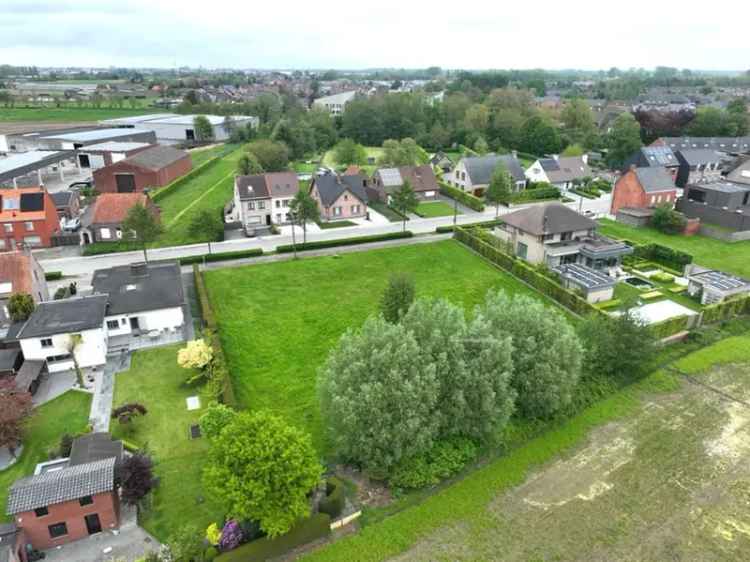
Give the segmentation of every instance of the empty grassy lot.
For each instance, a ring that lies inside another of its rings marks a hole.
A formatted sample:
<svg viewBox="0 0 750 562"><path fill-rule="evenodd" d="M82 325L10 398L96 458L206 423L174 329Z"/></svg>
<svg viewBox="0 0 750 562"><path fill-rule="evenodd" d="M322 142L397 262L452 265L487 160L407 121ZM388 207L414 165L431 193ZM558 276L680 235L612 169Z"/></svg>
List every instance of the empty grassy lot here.
<svg viewBox="0 0 750 562"><path fill-rule="evenodd" d="M454 210L452 206L447 203L440 201L434 202L420 202L416 211L414 212L419 216L425 218L431 218L447 216L453 216ZM457 214L462 214L459 210Z"/></svg>
<svg viewBox="0 0 750 562"><path fill-rule="evenodd" d="M663 234L651 228L637 228L603 218L600 222L600 232L605 235L629 240L638 243L656 243L689 253L693 256L696 263L746 277L750 276L750 241L729 243L698 235L689 237Z"/></svg>
<svg viewBox="0 0 750 562"><path fill-rule="evenodd" d="M5 510L9 488L15 480L33 474L36 464L48 460L48 451L59 447L60 438L66 433L73 435L85 431L90 411L91 395L81 392L69 391L61 396L35 409L32 417L28 424L24 441L24 447L19 459L14 465L0 472L0 505L3 509L0 513L0 522L9 520Z"/></svg>
<svg viewBox="0 0 750 562"><path fill-rule="evenodd" d="M367 316L377 311L380 297L390 275L395 272L408 272L415 280L418 296L444 297L469 309L480 303L490 288L503 288L512 293L536 294L515 279L494 268L454 241L431 243L346 254L339 257L313 258L210 271L205 274L211 300L217 314L221 337L234 379L237 398L246 408L270 408L310 432L318 450L325 455L326 449L316 390L316 372L346 329L359 327Z"/></svg>
<svg viewBox="0 0 750 562"><path fill-rule="evenodd" d="M220 522L224 511L205 497L202 487L202 470L208 447L207 441L202 438L191 440L188 436L189 426L197 422L203 411L203 402L201 409L188 411L186 407L186 397L200 395L200 387L184 384L189 372L177 365L176 355L180 345L134 352L130 370L116 374L114 407L129 402L141 402L148 410L146 416L136 421L132 431L124 433L118 423L113 422L112 431L116 437L123 437L146 449L154 460L156 473L161 482L153 496L152 508L141 515L140 524L161 540L166 541L170 534L188 523L195 523L202 531L212 522Z"/></svg>
<svg viewBox="0 0 750 562"><path fill-rule="evenodd" d="M655 560L725 561L744 560L750 549L750 468L745 460L750 453L750 408L726 396L747 402L750 397L750 335L729 338L686 357L597 404L504 457L494 461L429 499L304 558L313 561L458 560L638 562ZM690 382L678 373L689 373L695 382Z"/></svg>

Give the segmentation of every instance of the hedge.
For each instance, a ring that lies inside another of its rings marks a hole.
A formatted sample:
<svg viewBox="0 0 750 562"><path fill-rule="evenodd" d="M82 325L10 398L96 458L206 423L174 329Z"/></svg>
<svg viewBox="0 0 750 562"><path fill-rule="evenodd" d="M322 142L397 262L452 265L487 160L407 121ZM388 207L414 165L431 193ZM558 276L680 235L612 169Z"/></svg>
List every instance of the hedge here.
<svg viewBox="0 0 750 562"><path fill-rule="evenodd" d="M227 252L204 254L179 258L180 265L191 265L201 263L205 263L237 259L256 257L260 256L264 253L260 247L246 250Z"/></svg>
<svg viewBox="0 0 750 562"><path fill-rule="evenodd" d="M576 294L566 289L548 277L538 272L535 268L523 261L502 251L498 248L479 238L463 228L459 227L454 230L454 237L460 242L468 246L487 259L518 278L524 281L542 293L574 313L583 316L593 313L599 314L603 312Z"/></svg>
<svg viewBox="0 0 750 562"><path fill-rule="evenodd" d="M116 241L114 242L97 242L86 245L83 246L82 253L83 256L90 256L121 252L138 251L142 251L142 245L136 242L128 241Z"/></svg>
<svg viewBox="0 0 750 562"><path fill-rule="evenodd" d="M231 551L221 554L216 558L216 562L260 562L283 555L298 547L329 535L331 517L324 513L318 513L299 522L286 534L275 538L265 537L245 544Z"/></svg>
<svg viewBox="0 0 750 562"><path fill-rule="evenodd" d="M296 249L297 252L319 249L323 249L332 247L354 245L388 240L408 238L413 237L412 231L400 231L392 233L330 240L315 241L297 244ZM281 245L276 248L277 253L289 253L294 251L294 245Z"/></svg>
<svg viewBox="0 0 750 562"><path fill-rule="evenodd" d="M634 256L640 258L660 264L678 271L683 271L685 266L693 262L693 256L687 253L654 243L642 245L634 245Z"/></svg>
<svg viewBox="0 0 750 562"><path fill-rule="evenodd" d="M484 211L485 207L483 200L469 193L467 193L457 188L451 186L444 182L439 182L440 190L441 194L456 200L475 211L481 212Z"/></svg>
<svg viewBox="0 0 750 562"><path fill-rule="evenodd" d="M178 178L169 184L155 191L150 193L150 197L153 202L157 202L175 191L184 184L211 167L212 167L221 161L221 157L215 156L203 163L186 174Z"/></svg>
<svg viewBox="0 0 750 562"><path fill-rule="evenodd" d="M196 293L204 324L208 330L207 336L213 351L213 361L212 368L214 373L220 373L220 377L223 382L221 392L222 402L228 406L235 407L237 403L233 387L232 381L218 333L217 327L216 317L210 302L204 280L197 264L193 264L193 272L194 276Z"/></svg>
<svg viewBox="0 0 750 562"><path fill-rule="evenodd" d="M62 279L63 275L61 271L52 271L48 272L45 272L45 280L48 281L53 281Z"/></svg>
<svg viewBox="0 0 750 562"><path fill-rule="evenodd" d="M472 223L461 225L460 226L464 228L476 227L487 228L492 228L499 225L503 223L502 219L494 219L494 220ZM448 226L440 226L436 227L435 232L438 233L451 233L460 225L450 225Z"/></svg>
<svg viewBox="0 0 750 562"><path fill-rule="evenodd" d="M734 317L739 316L750 315L750 296L743 297L729 300L719 303L706 306L703 310L702 319L702 324L712 324L728 320Z"/></svg>
<svg viewBox="0 0 750 562"><path fill-rule="evenodd" d="M652 324L649 329L653 336L657 339L662 339L671 336L680 332L688 330L689 316L678 316L658 323Z"/></svg>
<svg viewBox="0 0 750 562"><path fill-rule="evenodd" d="M320 512L327 514L333 519L337 518L343 511L345 504L345 492L343 483L337 477L331 477L327 483L327 495L319 503L318 508Z"/></svg>
<svg viewBox="0 0 750 562"><path fill-rule="evenodd" d="M597 199L597 196L596 196L581 189L577 189L575 188L570 190L570 193L571 192L585 198L590 199Z"/></svg>
<svg viewBox="0 0 750 562"><path fill-rule="evenodd" d="M561 197L561 193L559 189L553 186L539 188L529 189L514 193L511 196L511 203L518 203L539 200L558 199Z"/></svg>

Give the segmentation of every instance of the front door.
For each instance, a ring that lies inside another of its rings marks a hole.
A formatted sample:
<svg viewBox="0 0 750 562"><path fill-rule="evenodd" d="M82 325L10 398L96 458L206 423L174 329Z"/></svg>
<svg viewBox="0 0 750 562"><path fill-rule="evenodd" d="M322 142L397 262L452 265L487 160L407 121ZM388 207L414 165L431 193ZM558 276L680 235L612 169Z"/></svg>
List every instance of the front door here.
<svg viewBox="0 0 750 562"><path fill-rule="evenodd" d="M139 321L138 317L132 317L129 319L130 323L130 327L132 331L140 330L139 329Z"/></svg>
<svg viewBox="0 0 750 562"><path fill-rule="evenodd" d="M269 226L272 224L271 215L269 214L267 215L266 216L266 225Z"/></svg>
<svg viewBox="0 0 750 562"><path fill-rule="evenodd" d="M91 535L101 532L101 525L100 520L98 514L90 514L85 516L86 527L88 534Z"/></svg>
<svg viewBox="0 0 750 562"><path fill-rule="evenodd" d="M115 174L116 189L118 193L127 193L134 192L136 187L134 175L132 174Z"/></svg>

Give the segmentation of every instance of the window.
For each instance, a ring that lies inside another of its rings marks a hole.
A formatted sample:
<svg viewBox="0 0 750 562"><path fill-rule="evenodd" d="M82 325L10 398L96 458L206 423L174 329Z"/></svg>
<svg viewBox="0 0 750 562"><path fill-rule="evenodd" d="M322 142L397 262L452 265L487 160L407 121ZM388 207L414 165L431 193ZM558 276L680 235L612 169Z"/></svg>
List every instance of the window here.
<svg viewBox="0 0 750 562"><path fill-rule="evenodd" d="M348 201L349 198L347 194L344 195L344 200L347 201Z"/></svg>
<svg viewBox="0 0 750 562"><path fill-rule="evenodd" d="M333 211L334 216L341 216L342 212L342 208L340 207L335 207L334 206Z"/></svg>
<svg viewBox="0 0 750 562"><path fill-rule="evenodd" d="M526 259L527 257L528 248L527 245L521 242L518 242L517 247L517 255L522 259Z"/></svg>
<svg viewBox="0 0 750 562"><path fill-rule="evenodd" d="M43 338L45 339L41 339L41 347L43 348L47 348L52 347L53 343L51 338Z"/></svg>
<svg viewBox="0 0 750 562"><path fill-rule="evenodd" d="M66 523L62 522L60 523L56 523L48 526L49 533L51 538L56 538L64 536L68 534L67 527Z"/></svg>
<svg viewBox="0 0 750 562"><path fill-rule="evenodd" d="M281 206L281 202L280 200L276 200L275 203L276 208L280 208Z"/></svg>
<svg viewBox="0 0 750 562"><path fill-rule="evenodd" d="M289 206L289 200L284 200L283 202L283 206L284 208L288 208Z"/></svg>
<svg viewBox="0 0 750 562"><path fill-rule="evenodd" d="M30 221L26 221L24 224L27 231L33 231L34 229L34 223Z"/></svg>
<svg viewBox="0 0 750 562"><path fill-rule="evenodd" d="M706 192L699 190L691 189L688 195L688 199L698 202L706 202Z"/></svg>
<svg viewBox="0 0 750 562"><path fill-rule="evenodd" d="M12 233L13 231L13 225L10 223L6 223L3 225L5 233Z"/></svg>
<svg viewBox="0 0 750 562"><path fill-rule="evenodd" d="M100 235L101 239L106 240L112 239L111 238L111 232L109 228L101 228L100 231Z"/></svg>
<svg viewBox="0 0 750 562"><path fill-rule="evenodd" d="M20 198L9 198L3 197L2 204L2 210L20 210Z"/></svg>
<svg viewBox="0 0 750 562"><path fill-rule="evenodd" d="M110 330L115 330L119 329L119 325L120 325L118 320L108 320L107 323L107 328Z"/></svg>
<svg viewBox="0 0 750 562"><path fill-rule="evenodd" d="M255 210L255 203L251 201L247 204L248 211L249 210Z"/></svg>
<svg viewBox="0 0 750 562"><path fill-rule="evenodd" d="M41 507L34 510L36 517L43 517L49 514L48 507L44 506L45 507Z"/></svg>
<svg viewBox="0 0 750 562"><path fill-rule="evenodd" d="M561 241L565 241L572 240L572 238L573 232L562 232L560 238Z"/></svg>
<svg viewBox="0 0 750 562"><path fill-rule="evenodd" d="M93 504L93 500L92 496L85 496L79 499L79 505L81 506L85 506Z"/></svg>
<svg viewBox="0 0 750 562"><path fill-rule="evenodd" d="M261 210L265 209L265 201L258 201L258 209Z"/></svg>
<svg viewBox="0 0 750 562"><path fill-rule="evenodd" d="M282 216L279 212L279 214L276 214L276 220L279 224L282 220Z"/></svg>
<svg viewBox="0 0 750 562"><path fill-rule="evenodd" d="M41 244L41 238L38 236L28 236L24 237L24 243L29 246L40 246Z"/></svg>
<svg viewBox="0 0 750 562"><path fill-rule="evenodd" d="M360 205L354 205L352 206L351 207L351 213L354 214L359 214L360 212Z"/></svg>

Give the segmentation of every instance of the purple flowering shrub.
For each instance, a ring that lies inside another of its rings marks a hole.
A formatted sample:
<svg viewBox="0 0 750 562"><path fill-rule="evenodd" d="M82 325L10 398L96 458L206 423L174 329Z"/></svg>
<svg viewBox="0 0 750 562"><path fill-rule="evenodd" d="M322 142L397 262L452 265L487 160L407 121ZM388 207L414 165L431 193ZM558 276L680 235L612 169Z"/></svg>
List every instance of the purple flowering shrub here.
<svg viewBox="0 0 750 562"><path fill-rule="evenodd" d="M223 527L218 545L221 551L228 551L238 547L242 543L243 537L243 532L238 522L234 520L229 520Z"/></svg>

